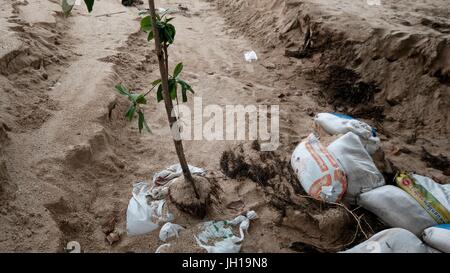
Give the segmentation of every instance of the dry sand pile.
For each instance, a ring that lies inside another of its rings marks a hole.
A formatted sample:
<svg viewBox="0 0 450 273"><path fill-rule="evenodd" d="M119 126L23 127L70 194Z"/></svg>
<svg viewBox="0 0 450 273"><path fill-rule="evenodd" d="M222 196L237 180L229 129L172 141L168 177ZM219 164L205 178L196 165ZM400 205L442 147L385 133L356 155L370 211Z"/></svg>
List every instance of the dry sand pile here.
<svg viewBox="0 0 450 273"><path fill-rule="evenodd" d="M442 182L450 183L449 174L450 140L450 120L449 115L450 101L450 7L446 0L424 1L398 1L382 0L380 6L369 6L365 0L322 0L312 1L290 0L264 0L260 1L238 0L218 0L219 6L230 23L253 40L273 50L274 54L279 54L281 50L286 50L287 55L295 55L306 58L312 63L313 69L299 71L322 85L318 92L319 98L332 105L336 111L371 120L382 134L385 141L385 149L395 151L396 155L390 159L400 168L427 174Z"/></svg>
<svg viewBox="0 0 450 273"><path fill-rule="evenodd" d="M412 5L402 1L368 9L363 2L337 1L332 5L327 1L266 0L256 1L233 0L201 1L178 1L188 9L176 13L177 41L170 52L171 66L183 60L185 69L183 75L206 104L280 104L281 148L273 153L261 153L253 143L214 141L185 141L186 153L189 164L207 169L217 189L205 219L230 219L249 210L255 210L260 218L252 221L241 250L245 252L337 251L361 241L383 227L370 213L362 210L354 212L361 217L363 232L357 230L354 218L341 206L321 204L306 197L294 178L287 163L295 146L313 130L312 116L316 113L337 110L363 118L380 130L385 152L395 166L432 176L442 182L448 181L448 96L448 11L442 8L444 1L432 1L426 6L418 2ZM158 230L146 235L133 237L124 235L126 212L133 182L149 180L154 173L177 162L163 106L152 100L145 109L154 135L139 135L135 124L126 123L123 115L128 103L114 93L113 86L121 82L136 93L147 90L149 83L158 77L156 59L144 33L138 31L138 7L124 8L119 1L97 1L93 15L78 7L70 18L62 18L57 0L11 1L0 9L0 217L0 251L39 251L62 252L69 241L79 241L83 252L154 252L159 245ZM192 240L200 221L177 211L171 204L177 223L188 227L174 243L171 251L201 251ZM247 64L242 56L246 50L256 50L259 59L257 63ZM122 235L120 240L111 245L105 239L112 230ZM177 9L179 2L157 1L161 6ZM338 92L349 89L355 101L347 101ZM302 59L284 56L286 52L306 57Z"/></svg>

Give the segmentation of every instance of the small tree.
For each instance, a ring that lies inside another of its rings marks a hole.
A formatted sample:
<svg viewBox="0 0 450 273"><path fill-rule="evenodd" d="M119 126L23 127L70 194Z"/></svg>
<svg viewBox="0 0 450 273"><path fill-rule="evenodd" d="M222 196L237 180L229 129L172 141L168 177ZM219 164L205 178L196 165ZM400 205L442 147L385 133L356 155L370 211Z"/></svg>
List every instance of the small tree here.
<svg viewBox="0 0 450 273"><path fill-rule="evenodd" d="M122 95L127 97L131 104L125 114L125 115L131 122L137 113L139 133L144 130L151 131L146 122L144 112L141 106L147 104L147 97L155 88L157 102L164 101L167 116L170 128L174 126L177 121L176 117L172 115L173 108L173 100L179 103L178 94L178 85L181 89L182 102L187 102L187 92L195 93L190 85L178 77L184 68L182 63L177 64L171 76L169 72L168 47L173 44L176 33L176 28L169 22L175 18L167 16L167 13L157 14L155 8L154 0L148 0L150 15L142 18L140 24L142 30L148 33L148 41L155 40L155 51L158 58L160 74L161 78L152 82L152 88L147 92L143 94L137 94L129 91L126 87L121 84L115 86L116 90ZM199 200L200 196L193 177L190 171L185 155L182 141L174 137L173 141L185 180L192 185L196 198ZM74 4L75 0L63 0L62 5L65 14L69 14ZM90 13L94 4L94 0L84 0Z"/></svg>

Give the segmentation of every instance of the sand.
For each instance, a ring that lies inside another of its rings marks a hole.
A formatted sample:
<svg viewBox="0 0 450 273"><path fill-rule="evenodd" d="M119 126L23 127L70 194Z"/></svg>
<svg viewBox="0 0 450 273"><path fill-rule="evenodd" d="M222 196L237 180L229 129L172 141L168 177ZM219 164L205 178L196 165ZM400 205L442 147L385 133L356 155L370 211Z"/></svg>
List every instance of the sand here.
<svg viewBox="0 0 450 273"><path fill-rule="evenodd" d="M118 0L98 1L92 14L77 6L70 18L63 18L56 1L43 0L25 1L13 0L1 6L0 15L0 176L0 252L63 252L68 242L78 241L83 252L154 252L159 245L158 230L146 235L133 237L124 235L126 212L133 182L151 180L152 175L177 161L163 106L152 99L145 109L153 134L139 135L136 123L129 123L122 117L128 102L114 93L113 86L120 82L138 93L146 90L150 82L158 77L156 58L143 33L139 32L138 11L146 6L123 7ZM171 67L183 60L183 76L203 99L203 104L280 104L281 146L276 156L286 163L295 145L312 131L314 113L341 109L353 113L361 110L327 102L323 85L317 80L329 72L324 64L335 59L336 65L354 68L366 82L374 81L382 89L367 105L382 105L385 118L381 120L366 115L363 119L380 128L386 153L396 166L449 181L445 171L428 166L423 160L422 146L433 155L449 156L448 129L448 68L446 48L441 41L449 35L423 25L415 27L415 20L424 17L439 20L440 24L424 23L445 30L446 10L441 8L443 1L435 1L425 9L422 4L407 5L405 1L397 1L397 9L382 6L379 10L364 9L363 4L349 5L350 1L340 1L348 10L334 10L323 1L230 1L156 1L162 6L176 9L181 2L189 10L176 13L177 39L170 51ZM336 251L344 249L355 231L355 224L341 207L323 207L291 190L292 184L285 181L278 187L275 180L263 186L246 177L230 178L222 173L220 161L223 152L235 148L238 142L220 141L185 141L186 156L189 164L207 169L220 188L205 219L230 219L251 209L259 214L258 220L252 221L242 252L292 252L291 244L295 243L297 251ZM406 28L400 21L412 17L410 31L419 33L412 48L423 54L405 58L403 51L393 59L380 52L378 62L370 62L373 56L365 51L390 47L377 45L380 40L390 44L398 40L382 40L389 35L403 39L409 35L393 35L393 27ZM298 59L284 56L285 50L299 48L304 42L297 17L303 20L307 13L314 25L313 53L308 59ZM178 223L187 227L170 251L199 251L192 238L200 221L173 209ZM352 40L338 50L322 41L326 35L338 41ZM251 64L244 62L243 53L255 49L260 60ZM105 239L108 232L115 229L122 235L120 240L111 245ZM419 67L427 67L427 73L398 81ZM378 30L378 35L366 37L375 22L391 32ZM274 198L279 191L293 198L293 204ZM421 34L434 41L420 51ZM367 219L376 232L378 225L369 214ZM357 15L363 8L365 13L366 26ZM391 73L387 76L377 75L382 67ZM354 54L359 54L361 60L353 67ZM417 94L409 91L412 83L417 87ZM416 142L407 141L413 132ZM95 16L122 11L111 16ZM364 239L360 233L354 243ZM408 101L414 102L409 109ZM414 121L421 116L422 122Z"/></svg>

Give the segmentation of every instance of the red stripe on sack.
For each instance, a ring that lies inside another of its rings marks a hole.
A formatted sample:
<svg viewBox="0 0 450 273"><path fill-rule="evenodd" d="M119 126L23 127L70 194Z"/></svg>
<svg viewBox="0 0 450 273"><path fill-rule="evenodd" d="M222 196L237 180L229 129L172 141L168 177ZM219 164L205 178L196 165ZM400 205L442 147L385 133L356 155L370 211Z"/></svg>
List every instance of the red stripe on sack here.
<svg viewBox="0 0 450 273"><path fill-rule="evenodd" d="M339 168L338 164L337 163L334 159L333 157L324 146L319 143L318 145L320 150L322 151L334 168Z"/></svg>
<svg viewBox="0 0 450 273"><path fill-rule="evenodd" d="M345 173L341 170L340 169L336 169L334 172L334 179L340 183L342 188L342 191L338 198L337 202L341 200L343 196L346 192L347 188L347 181Z"/></svg>
<svg viewBox="0 0 450 273"><path fill-rule="evenodd" d="M332 179L330 174L327 175L322 177L313 182L309 190L308 194L314 198L320 200L321 200L320 196L321 190L323 186L330 186L332 182Z"/></svg>
<svg viewBox="0 0 450 273"><path fill-rule="evenodd" d="M319 166L322 172L324 172L328 171L328 168L325 163L316 152L313 148L311 144L310 143L306 143L305 146L308 151Z"/></svg>

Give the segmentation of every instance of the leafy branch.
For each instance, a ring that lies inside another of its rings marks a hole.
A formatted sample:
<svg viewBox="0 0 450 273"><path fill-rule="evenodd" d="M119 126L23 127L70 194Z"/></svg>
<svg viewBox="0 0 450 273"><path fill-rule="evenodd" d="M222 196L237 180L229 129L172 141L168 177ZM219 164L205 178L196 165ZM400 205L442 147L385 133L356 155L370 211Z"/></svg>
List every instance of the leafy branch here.
<svg viewBox="0 0 450 273"><path fill-rule="evenodd" d="M75 4L75 0L62 0L61 5L65 16L68 16L71 12ZM84 0L84 2L87 8L89 13L93 10L94 2L94 0Z"/></svg>

